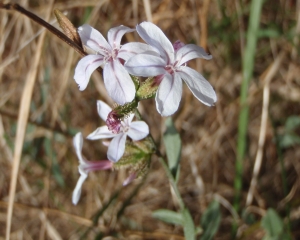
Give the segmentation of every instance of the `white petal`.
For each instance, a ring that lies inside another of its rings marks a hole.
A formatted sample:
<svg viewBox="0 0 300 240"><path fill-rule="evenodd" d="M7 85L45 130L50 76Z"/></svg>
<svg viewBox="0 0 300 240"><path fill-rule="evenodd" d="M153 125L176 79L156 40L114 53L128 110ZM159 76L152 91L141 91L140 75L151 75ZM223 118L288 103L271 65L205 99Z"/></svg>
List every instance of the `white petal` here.
<svg viewBox="0 0 300 240"><path fill-rule="evenodd" d="M85 24L77 29L80 36L81 40L83 44L97 52L102 55L106 55L107 50L111 51L111 47L110 46L107 42L106 40L100 32L90 26L90 25Z"/></svg>
<svg viewBox="0 0 300 240"><path fill-rule="evenodd" d="M102 120L106 121L107 119L108 114L113 110L107 105L107 104L100 100L98 100L97 103L97 108L98 114Z"/></svg>
<svg viewBox="0 0 300 240"><path fill-rule="evenodd" d="M156 94L156 107L159 113L163 116L168 116L173 114L178 109L182 94L182 80L181 80L179 75L175 73L173 75L167 74L164 77L160 85Z"/></svg>
<svg viewBox="0 0 300 240"><path fill-rule="evenodd" d="M173 46L169 40L162 31L162 30L152 23L148 22L144 22L136 26L136 28L138 33L143 40L150 45L156 48L157 48L160 53L160 54L167 63L173 63L174 59L174 50Z"/></svg>
<svg viewBox="0 0 300 240"><path fill-rule="evenodd" d="M130 42L132 43L128 43L122 46L118 53L118 58L124 59L126 61L130 58L138 54L144 53L147 52L148 54L153 53L152 55L158 55L159 57L158 53L155 48L154 48L149 45L142 43L134 42Z"/></svg>
<svg viewBox="0 0 300 240"><path fill-rule="evenodd" d="M99 55L88 55L84 57L78 62L78 63L76 67L75 72L74 78L76 82L79 86L79 90L82 91L86 88L92 73L95 70L103 63L103 56Z"/></svg>
<svg viewBox="0 0 300 240"><path fill-rule="evenodd" d="M136 31L134 30L136 29L132 29L128 27L122 25L117 27L111 28L108 32L108 42L111 46L113 48L117 47L117 49L120 45L121 39L125 33Z"/></svg>
<svg viewBox="0 0 300 240"><path fill-rule="evenodd" d="M192 59L199 58L203 58L207 60L212 59L212 55L208 55L203 48L193 44L188 44L180 48L176 53L176 60L180 62L177 63L177 66L179 66L183 64Z"/></svg>
<svg viewBox="0 0 300 240"><path fill-rule="evenodd" d="M125 124L125 125L129 126L131 123L134 117L134 114L130 114L130 115L123 120L123 121Z"/></svg>
<svg viewBox="0 0 300 240"><path fill-rule="evenodd" d="M128 135L132 140L137 141L142 139L146 137L149 133L149 128L147 124L143 121L135 121L130 124L130 128L128 132Z"/></svg>
<svg viewBox="0 0 300 240"><path fill-rule="evenodd" d="M78 205L77 204L80 198L82 185L84 181L85 181L87 177L87 173L86 173L82 171L81 170L79 166L79 171L81 175L78 181L77 182L76 186L73 192L72 198L72 202L74 205Z"/></svg>
<svg viewBox="0 0 300 240"><path fill-rule="evenodd" d="M123 65L117 60L113 60L105 64L103 71L103 75L105 86L111 98L116 102L121 105L123 105L128 102L130 102L134 99L135 95L135 87L133 82L127 71L125 69Z"/></svg>
<svg viewBox="0 0 300 240"><path fill-rule="evenodd" d="M156 56L145 54L139 54L129 59L124 65L126 70L131 74L135 76L144 76L142 77L155 76L160 75L166 73L165 66L166 66L166 62L161 58Z"/></svg>
<svg viewBox="0 0 300 240"><path fill-rule="evenodd" d="M213 104L217 101L217 97L216 94L214 90L210 84L201 74L194 70L188 67L180 67L181 71L178 71L178 73L183 80L184 80L189 88L192 92L195 97L204 104L210 106L215 105Z"/></svg>
<svg viewBox="0 0 300 240"><path fill-rule="evenodd" d="M93 132L87 136L87 139L91 140L95 140L108 138L112 138L116 136L116 134L114 134L110 131L106 125L98 128Z"/></svg>
<svg viewBox="0 0 300 240"><path fill-rule="evenodd" d="M107 156L110 161L116 162L123 156L125 149L125 145L127 134L122 134L124 133L120 134L119 134L113 138L108 148Z"/></svg>
<svg viewBox="0 0 300 240"><path fill-rule="evenodd" d="M78 159L80 164L84 164L85 162L85 161L82 155L83 140L82 133L80 132L76 134L73 139L73 145Z"/></svg>

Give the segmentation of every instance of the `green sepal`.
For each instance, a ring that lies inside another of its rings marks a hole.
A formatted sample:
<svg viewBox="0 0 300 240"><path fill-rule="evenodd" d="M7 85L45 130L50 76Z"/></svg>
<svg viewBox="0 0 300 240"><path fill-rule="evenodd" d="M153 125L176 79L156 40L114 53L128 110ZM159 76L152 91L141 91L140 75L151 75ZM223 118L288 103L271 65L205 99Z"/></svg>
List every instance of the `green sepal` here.
<svg viewBox="0 0 300 240"><path fill-rule="evenodd" d="M154 80L154 77L149 77L143 82L137 91L136 94L137 99L140 100L152 98L154 97L157 91L159 85L156 84Z"/></svg>
<svg viewBox="0 0 300 240"><path fill-rule="evenodd" d="M137 108L138 104L138 103L137 99L132 100L134 101L124 104L125 105L120 105L114 108L113 111L115 111L119 119L123 119L129 115L129 114L133 113L136 108Z"/></svg>
<svg viewBox="0 0 300 240"><path fill-rule="evenodd" d="M150 166L151 158L153 151L150 144L146 137L145 139L138 141L135 142L127 140L126 143L124 155L122 157L118 162L114 163L114 168L118 170L119 169L127 169L131 172L135 172L137 175L137 177L141 177L145 175L147 173Z"/></svg>
<svg viewBox="0 0 300 240"><path fill-rule="evenodd" d="M131 75L130 75L133 82L135 86L135 89L138 90L140 86L140 84L139 77L138 77Z"/></svg>

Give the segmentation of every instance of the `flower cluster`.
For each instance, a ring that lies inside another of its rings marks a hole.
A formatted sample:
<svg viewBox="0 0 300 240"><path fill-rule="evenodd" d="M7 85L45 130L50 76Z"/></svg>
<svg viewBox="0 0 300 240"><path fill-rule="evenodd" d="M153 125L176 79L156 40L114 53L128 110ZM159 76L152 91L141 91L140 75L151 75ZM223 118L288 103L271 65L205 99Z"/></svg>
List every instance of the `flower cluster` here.
<svg viewBox="0 0 300 240"><path fill-rule="evenodd" d="M127 134L132 140L137 141L145 138L149 133L149 128L147 124L143 121L138 121L132 122L134 114L130 114L127 118L120 122L118 127L110 130L107 125L98 128L93 132L87 136L87 139L94 140L112 138L112 140L109 145L107 155L108 159L113 162L117 162L123 156L125 149L125 145ZM105 121L110 113L113 112L111 108L102 101L97 101L97 107L99 116Z"/></svg>
<svg viewBox="0 0 300 240"><path fill-rule="evenodd" d="M108 126L106 125L98 128L93 132L87 136L87 139L94 140L112 138L112 141L108 145L108 149L107 156L108 160L96 161L89 161L85 159L82 155L83 138L81 133L76 134L73 140L73 144L79 161L79 165L78 169L81 176L78 181L74 191L72 200L73 204L77 204L79 200L81 192L81 188L83 183L86 179L89 172L93 171L111 169L114 167L114 163L117 163L122 157L124 155L127 135L134 141L138 141L144 139L149 133L149 128L147 124L143 121L136 121L132 122L134 114L130 114L127 118L123 120L119 120L119 126L115 129L110 130ZM102 101L97 101L97 108L99 116L105 121L110 114L114 112L109 106ZM129 178L124 181L123 185L126 185L130 182L138 175L134 172L129 176Z"/></svg>
<svg viewBox="0 0 300 240"><path fill-rule="evenodd" d="M202 75L196 71L186 66L187 62L196 58L203 58L208 60L213 57L207 54L201 47L193 44L189 44L185 45L177 40L173 46L161 29L152 23L148 22L144 22L136 26L136 30L139 35L147 44L134 42L123 45L120 44L122 36L127 33L135 30L124 26L112 28L108 33L108 43L105 39L97 30L88 25L83 25L78 31L82 41L85 46L93 50L95 54L88 55L80 60L75 70L75 80L79 86L79 90L84 90L88 83L91 75L94 70L100 66L103 66L103 79L108 93L115 102L121 105L134 100L136 91L135 86L129 74L136 76L150 77L154 77L154 82L159 86L156 95L156 106L159 113L163 116L167 116L171 115L178 109L182 93L182 83L181 79L183 79L196 98L207 106L213 106L217 99L215 92L212 87Z"/></svg>
<svg viewBox="0 0 300 240"><path fill-rule="evenodd" d="M116 27L109 30L107 40L96 30L88 25L83 25L77 29L83 45L93 53L82 58L76 67L74 78L81 91L85 89L93 72L99 67L103 67L103 76L105 87L109 95L118 105L114 110L101 101L97 101L97 108L100 118L105 121L106 125L98 128L86 137L91 140L112 138L108 146L107 156L108 160L100 161L86 161L81 154L83 138L80 132L74 138L74 145L79 161L79 171L81 175L73 193L73 203L77 204L80 196L82 184L85 180L89 171L117 168L121 166L130 166L133 170L128 178L122 183L125 185L144 172L147 167L153 150L146 138L149 133L149 126L143 121L132 121L134 117L133 113L138 106L138 102L144 99L155 97L157 111L163 116L173 115L178 110L182 93L182 80L184 81L195 97L205 105L212 106L217 100L215 92L211 85L201 74L187 66L188 61L197 58L212 59L201 47L190 43L186 45L179 41L172 44L159 27L149 22L143 22L134 29L123 26ZM124 34L136 31L145 43L134 42L121 45L121 40ZM140 84L139 77L149 77Z"/></svg>

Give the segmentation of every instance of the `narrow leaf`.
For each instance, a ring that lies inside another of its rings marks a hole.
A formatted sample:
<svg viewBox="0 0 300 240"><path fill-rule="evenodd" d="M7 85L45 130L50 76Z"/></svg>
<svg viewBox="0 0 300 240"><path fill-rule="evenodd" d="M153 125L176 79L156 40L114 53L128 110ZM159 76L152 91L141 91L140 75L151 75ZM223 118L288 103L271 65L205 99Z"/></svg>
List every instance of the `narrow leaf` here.
<svg viewBox="0 0 300 240"><path fill-rule="evenodd" d="M45 138L44 143L44 148L47 156L52 162L52 167L51 165L52 171L52 175L53 173L54 178L58 184L62 187L65 187L65 182L59 165L57 161L57 159L56 155L53 151L51 140L49 138Z"/></svg>
<svg viewBox="0 0 300 240"><path fill-rule="evenodd" d="M288 117L288 118L285 123L285 130L288 132L290 132L294 130L298 127L300 126L300 117L298 116L292 116Z"/></svg>
<svg viewBox="0 0 300 240"><path fill-rule="evenodd" d="M201 225L204 231L203 232L203 236L202 234L201 240L208 240L213 239L214 236L217 232L221 219L221 217L219 203L220 202L214 201L210 203L210 204L206 210L203 214L201 218Z"/></svg>
<svg viewBox="0 0 300 240"><path fill-rule="evenodd" d="M291 133L286 133L285 135L281 136L280 141L280 147L283 148L287 148L295 145L300 144L300 137L295 134Z"/></svg>
<svg viewBox="0 0 300 240"><path fill-rule="evenodd" d="M173 224L176 225L182 225L182 221L183 221L181 212L179 213L172 211L164 209L160 209L158 210L157 210L152 213L152 217L156 218L167 223Z"/></svg>
<svg viewBox="0 0 300 240"><path fill-rule="evenodd" d="M176 177L177 181L179 177L179 166L181 151L181 141L180 136L177 131L175 127L171 118L167 118L165 122L166 128L163 138L166 150L166 154L167 154L169 168L171 171L174 177Z"/></svg>
<svg viewBox="0 0 300 240"><path fill-rule="evenodd" d="M263 218L261 222L261 225L267 233L268 236L272 238L278 238L283 232L283 222L281 218L279 216L274 209L270 208L271 209L268 209L267 213Z"/></svg>
<svg viewBox="0 0 300 240"><path fill-rule="evenodd" d="M195 228L194 223L189 211L186 209L185 208L182 212L183 223L184 231L184 235L186 240L194 240L195 238Z"/></svg>

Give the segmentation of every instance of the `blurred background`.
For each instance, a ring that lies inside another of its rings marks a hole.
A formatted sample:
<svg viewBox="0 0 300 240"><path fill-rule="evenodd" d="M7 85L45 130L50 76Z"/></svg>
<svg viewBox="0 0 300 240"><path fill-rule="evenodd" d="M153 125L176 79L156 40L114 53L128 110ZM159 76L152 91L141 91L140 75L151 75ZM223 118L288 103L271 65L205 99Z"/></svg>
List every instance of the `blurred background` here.
<svg viewBox="0 0 300 240"><path fill-rule="evenodd" d="M300 0L265 0L262 8L254 60L253 76L250 81L246 103L249 107L248 123L245 141L245 156L237 164L237 153L241 87L248 64L242 64L246 51L251 2L247 0L171 0L133 1L101 0L71 1L22 0L14 1L59 28L52 10L57 8L67 16L77 28L87 22L106 36L110 28L121 25L132 27L143 21L151 21L162 29L171 42L179 41L200 45L213 55L213 59L209 61L199 59L191 61L187 64L204 75L214 88L219 98L215 107L208 107L200 103L185 86L179 110L172 117L182 141L181 171L178 187L196 225L201 225L201 218L211 202L215 199L220 203L220 221L214 239L263 239L269 232L260 224L270 208L274 209L275 215L284 237L277 239L300 239L300 195L299 188L300 166L300 71L299 64ZM77 158L72 147L72 138L79 130L86 136L98 127L104 124L97 114L96 100L102 100L113 106L112 100L108 97L100 74L95 72L86 90L80 93L73 78L76 65L81 56L65 43L19 12L0 9L0 236L5 236L10 182L13 177L17 184L10 239L184 239L182 227L166 223L152 217L152 212L162 208L176 211L179 207L173 196L167 176L156 156L152 157L151 169L144 180L140 179L123 188L122 183L128 174L125 170L92 172L83 186L81 199L76 207L71 202L72 192L79 177ZM142 115L161 151L165 151L162 142L165 119L158 114L153 99L144 101L140 105ZM90 160L106 159L106 147L99 141L85 140L83 154ZM18 149L17 144L22 151L18 175L12 173L14 153ZM141 41L135 32L123 36L123 42ZM24 143L17 133L17 128L25 130ZM28 120L20 121L26 109L30 109ZM240 198L236 199L235 184L240 185ZM30 84L34 87L32 92L28 89ZM254 187L250 191L251 179ZM235 227L236 235L231 235Z"/></svg>

